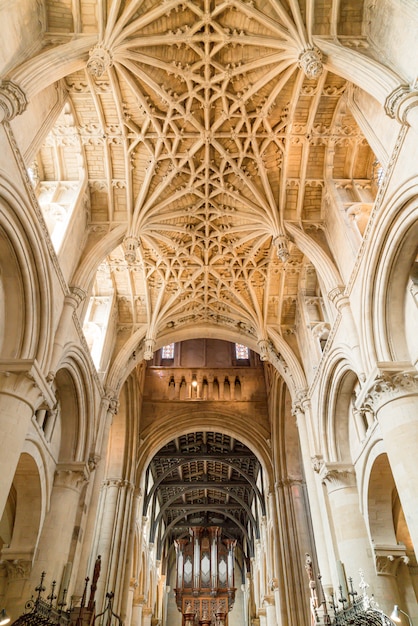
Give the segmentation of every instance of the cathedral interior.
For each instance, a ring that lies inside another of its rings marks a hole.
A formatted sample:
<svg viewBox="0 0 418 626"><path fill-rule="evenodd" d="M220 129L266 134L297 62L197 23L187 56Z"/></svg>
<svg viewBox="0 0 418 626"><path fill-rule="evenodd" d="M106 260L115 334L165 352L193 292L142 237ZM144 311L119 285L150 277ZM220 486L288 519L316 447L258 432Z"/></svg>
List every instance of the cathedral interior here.
<svg viewBox="0 0 418 626"><path fill-rule="evenodd" d="M56 626L284 626L371 624L418 626L418 2L412 0L2 0L0 12L0 624Z"/></svg>

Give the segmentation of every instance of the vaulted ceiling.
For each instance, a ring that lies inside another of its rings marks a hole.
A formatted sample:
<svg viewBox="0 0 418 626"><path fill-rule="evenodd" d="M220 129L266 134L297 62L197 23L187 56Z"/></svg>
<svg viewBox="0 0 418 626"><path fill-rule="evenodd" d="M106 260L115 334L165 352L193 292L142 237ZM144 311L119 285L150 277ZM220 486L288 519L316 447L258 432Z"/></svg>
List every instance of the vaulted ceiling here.
<svg viewBox="0 0 418 626"><path fill-rule="evenodd" d="M255 342L267 339L272 332L282 336L294 332L300 288L315 289L316 279L311 260L295 241L296 231L332 259L326 236L327 213L324 198L327 178L345 181L370 179L374 156L345 104L346 80L327 70L318 42L337 38L344 45L364 49L362 0L111 0L104 2L62 0L59 11L55 2L46 2L46 44L52 47L80 37L97 36L97 44L91 47L84 67L64 78L69 101L37 158L41 180L81 180L87 185L88 235L86 254L97 249L95 295L106 294L111 286L117 293L118 350L135 334L145 339L145 356L149 359L156 342L173 329L195 325L234 328Z"/></svg>

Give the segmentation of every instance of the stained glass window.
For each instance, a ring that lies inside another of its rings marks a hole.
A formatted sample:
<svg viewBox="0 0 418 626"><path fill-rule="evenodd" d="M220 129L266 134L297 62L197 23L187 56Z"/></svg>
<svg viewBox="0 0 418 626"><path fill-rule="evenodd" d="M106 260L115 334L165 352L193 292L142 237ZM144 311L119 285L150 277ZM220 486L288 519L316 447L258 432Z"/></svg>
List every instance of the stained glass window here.
<svg viewBox="0 0 418 626"><path fill-rule="evenodd" d="M236 359L248 360L249 358L249 351L248 347L242 344L235 344L235 349Z"/></svg>
<svg viewBox="0 0 418 626"><path fill-rule="evenodd" d="M161 355L163 359L173 359L174 357L174 342L163 347Z"/></svg>

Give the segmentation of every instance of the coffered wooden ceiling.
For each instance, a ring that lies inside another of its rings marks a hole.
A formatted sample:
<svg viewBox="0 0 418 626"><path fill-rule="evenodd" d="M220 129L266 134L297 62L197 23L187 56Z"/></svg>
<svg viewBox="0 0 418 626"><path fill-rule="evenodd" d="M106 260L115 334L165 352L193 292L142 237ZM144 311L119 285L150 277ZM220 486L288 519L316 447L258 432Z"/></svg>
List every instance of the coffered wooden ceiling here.
<svg viewBox="0 0 418 626"><path fill-rule="evenodd" d="M87 178L88 238L85 251L97 255L96 295L107 291L110 283L117 293L120 344L134 334L147 340L151 351L172 329L193 325L234 328L255 342L294 332L298 292L314 266L295 242L295 232L299 232L332 259L326 238L327 214L324 198L327 180L369 179L374 157L346 106L347 81L327 70L320 41L332 40L368 53L363 30L363 1L355 0L111 0L107 1L64 0L46 3L46 44L52 47L77 38L97 37L85 60L85 66L63 79L70 100L37 158L44 180Z"/></svg>

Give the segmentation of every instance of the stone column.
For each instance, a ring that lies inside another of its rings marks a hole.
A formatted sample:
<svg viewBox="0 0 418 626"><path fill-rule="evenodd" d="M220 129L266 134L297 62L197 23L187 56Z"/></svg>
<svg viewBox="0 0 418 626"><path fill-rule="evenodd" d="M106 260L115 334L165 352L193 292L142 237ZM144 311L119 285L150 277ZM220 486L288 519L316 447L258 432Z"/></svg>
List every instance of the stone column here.
<svg viewBox="0 0 418 626"><path fill-rule="evenodd" d="M107 592L114 592L119 604L121 600L120 589L120 583L123 578L126 552L126 539L129 525L134 489L134 485L129 481L118 478L109 478L104 481L101 492L98 513L96 553L102 555L102 572L97 586L96 605L100 613ZM119 607L115 605L115 610L119 612Z"/></svg>
<svg viewBox="0 0 418 626"><path fill-rule="evenodd" d="M0 512L3 512L13 480L29 427L31 419L36 409L42 401L52 409L55 404L55 397L44 377L36 361L27 359L9 361L9 360L0 359L0 410L1 420L0 443Z"/></svg>
<svg viewBox="0 0 418 626"><path fill-rule="evenodd" d="M58 590L64 567L68 560L68 556L74 531L74 525L78 509L81 491L89 478L89 470L85 463L70 463L68 464L58 464L56 469L49 510L46 516L38 546L38 555L35 561L31 578L32 589L37 585L42 571L46 571L46 582L56 580Z"/></svg>
<svg viewBox="0 0 418 626"><path fill-rule="evenodd" d="M364 519L360 511L359 499L354 470L352 465L340 463L324 463L321 468L320 473L321 478L327 488L329 507L331 515L332 533L335 538L335 552L337 559L337 568L339 575L339 582L342 586L344 597L348 598L348 591L346 581L349 577L353 578L354 585L360 568L364 573L365 578L370 585L372 594L375 590L376 578L370 544Z"/></svg>
<svg viewBox="0 0 418 626"><path fill-rule="evenodd" d="M51 380L54 378L65 344L68 339L68 329L72 322L72 317L74 312L86 296L86 293L81 289L74 287L69 294L66 295L60 319L56 331L50 367L50 371L48 376Z"/></svg>
<svg viewBox="0 0 418 626"><path fill-rule="evenodd" d="M313 528L313 532L315 539L315 545L323 587L326 594L329 594L333 588L330 564L332 561L332 547L327 540L326 536L330 537L329 527L325 533L324 520L326 508L321 484L316 480L314 472L319 468L311 445L309 440L307 422L310 417L310 401L303 393L297 402L292 405L292 412L296 419L299 434L299 438L301 449L301 455L303 464Z"/></svg>
<svg viewBox="0 0 418 626"><path fill-rule="evenodd" d="M87 570L92 571L97 557L101 553L97 552L98 546L93 544L99 500L106 469L106 457L109 440L109 435L113 417L117 413L119 404L116 395L112 392L108 392L102 400L99 419L99 423L102 423L101 432L98 434L96 443L97 447L91 454L89 460L89 468L92 473L92 477L94 481L90 496L88 517L84 534L83 549L78 569L78 573L77 580L75 584L74 595L81 598L86 572L91 577Z"/></svg>
<svg viewBox="0 0 418 626"><path fill-rule="evenodd" d="M380 365L378 372L374 372L369 385L365 385L366 391L358 397L356 404L358 409L363 406L372 407L380 426L381 432L391 468L410 534L416 553L418 553L418 492L416 487L418 472L418 456L417 452L418 432L418 372L414 370L403 371L401 366L394 372L396 364Z"/></svg>
<svg viewBox="0 0 418 626"><path fill-rule="evenodd" d="M266 621L267 626L276 626L276 617L274 597L273 595L267 595L262 599L265 607Z"/></svg>

